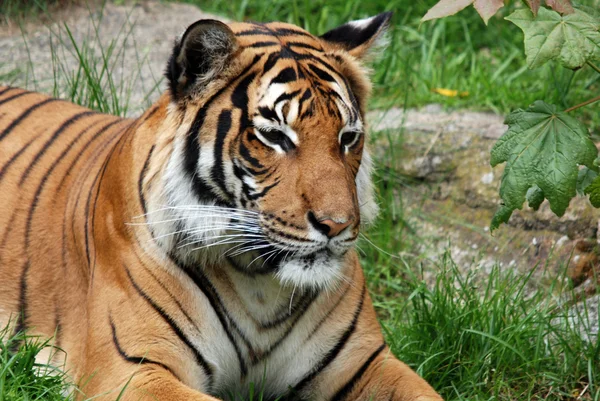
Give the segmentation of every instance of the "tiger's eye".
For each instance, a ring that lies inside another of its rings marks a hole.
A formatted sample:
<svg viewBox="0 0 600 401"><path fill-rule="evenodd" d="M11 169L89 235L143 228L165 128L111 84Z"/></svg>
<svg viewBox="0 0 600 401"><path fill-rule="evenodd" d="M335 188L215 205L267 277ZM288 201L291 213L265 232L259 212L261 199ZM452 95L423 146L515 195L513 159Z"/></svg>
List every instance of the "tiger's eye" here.
<svg viewBox="0 0 600 401"><path fill-rule="evenodd" d="M340 145L343 147L350 147L357 141L360 134L360 132L356 131L347 131L342 134L340 140Z"/></svg>
<svg viewBox="0 0 600 401"><path fill-rule="evenodd" d="M276 130L265 130L259 129L259 133L267 140L271 142L276 143L280 142L284 140L286 136L282 131Z"/></svg>
<svg viewBox="0 0 600 401"><path fill-rule="evenodd" d="M280 146L284 151L288 151L295 148L295 145L292 141L283 131L276 129L271 129L267 130L265 129L257 128L256 130L265 140L271 144Z"/></svg>

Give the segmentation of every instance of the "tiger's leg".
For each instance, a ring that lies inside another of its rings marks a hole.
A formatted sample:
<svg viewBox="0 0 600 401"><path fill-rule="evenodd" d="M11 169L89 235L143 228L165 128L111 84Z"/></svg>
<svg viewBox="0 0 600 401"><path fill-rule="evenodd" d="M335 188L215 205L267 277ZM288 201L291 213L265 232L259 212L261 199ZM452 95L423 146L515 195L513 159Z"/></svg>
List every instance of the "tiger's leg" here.
<svg viewBox="0 0 600 401"><path fill-rule="evenodd" d="M123 383L123 376L116 377L106 376L104 380L108 383L114 379L112 386L114 390L103 394L93 399L101 401L115 400L120 395L119 401L218 401L218 399L190 388L178 380L172 373L167 370L157 366L156 367L144 366L133 372L129 375L130 379L124 384L115 388L114 383Z"/></svg>

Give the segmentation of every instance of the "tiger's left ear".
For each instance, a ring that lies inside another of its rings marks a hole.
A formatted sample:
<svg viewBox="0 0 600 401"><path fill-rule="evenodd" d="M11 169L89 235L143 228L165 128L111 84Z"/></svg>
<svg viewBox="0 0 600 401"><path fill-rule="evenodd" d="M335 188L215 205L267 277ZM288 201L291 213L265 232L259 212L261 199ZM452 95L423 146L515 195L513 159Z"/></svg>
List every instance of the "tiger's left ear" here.
<svg viewBox="0 0 600 401"><path fill-rule="evenodd" d="M176 43L167 66L166 75L168 79L172 97L176 100L199 93L208 83L219 75L229 64L233 55L238 48L236 37L228 26L218 20L205 19L196 22L187 28L181 39Z"/></svg>
<svg viewBox="0 0 600 401"><path fill-rule="evenodd" d="M382 39L389 25L390 20L392 16L393 12L386 12L376 16L359 20L352 21L331 30L321 36L325 41L348 52L352 55L360 59L367 55L369 49L376 45L378 41Z"/></svg>

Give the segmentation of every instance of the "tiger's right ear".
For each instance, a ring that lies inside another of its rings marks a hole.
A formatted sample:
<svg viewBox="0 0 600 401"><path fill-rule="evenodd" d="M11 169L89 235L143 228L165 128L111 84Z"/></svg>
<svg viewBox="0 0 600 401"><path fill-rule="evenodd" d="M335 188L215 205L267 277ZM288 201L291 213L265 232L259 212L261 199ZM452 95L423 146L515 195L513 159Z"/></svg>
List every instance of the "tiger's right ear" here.
<svg viewBox="0 0 600 401"><path fill-rule="evenodd" d="M166 74L173 99L178 100L185 96L189 96L199 92L209 82L225 69L238 47L237 41L234 34L228 26L218 20L205 19L196 22L187 28L182 37L175 45L167 66Z"/></svg>

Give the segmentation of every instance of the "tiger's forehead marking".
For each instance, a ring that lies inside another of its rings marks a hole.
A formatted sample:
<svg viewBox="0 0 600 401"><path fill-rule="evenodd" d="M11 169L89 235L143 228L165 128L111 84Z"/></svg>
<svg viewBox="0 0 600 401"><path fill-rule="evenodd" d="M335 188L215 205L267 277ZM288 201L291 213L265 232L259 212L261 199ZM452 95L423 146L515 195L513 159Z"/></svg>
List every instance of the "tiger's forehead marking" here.
<svg viewBox="0 0 600 401"><path fill-rule="evenodd" d="M257 23L234 23L229 26L236 36L239 45L245 48L259 48L279 45L285 47L291 47L312 49L320 51L324 51L322 44L320 39L294 25L277 22L263 24Z"/></svg>
<svg viewBox="0 0 600 401"><path fill-rule="evenodd" d="M244 50L264 55L265 60L257 90L257 112L254 118L254 124L258 126L280 128L297 144L297 136L290 126L300 119L310 117L314 114L325 114L337 120L342 130L362 130L362 123L356 102L348 84L342 74L335 67L337 60L328 55L320 39L293 25L282 23L236 23L231 25L239 44Z"/></svg>

